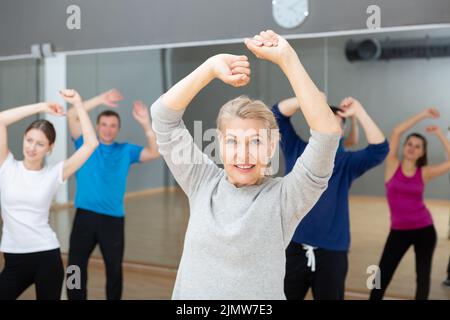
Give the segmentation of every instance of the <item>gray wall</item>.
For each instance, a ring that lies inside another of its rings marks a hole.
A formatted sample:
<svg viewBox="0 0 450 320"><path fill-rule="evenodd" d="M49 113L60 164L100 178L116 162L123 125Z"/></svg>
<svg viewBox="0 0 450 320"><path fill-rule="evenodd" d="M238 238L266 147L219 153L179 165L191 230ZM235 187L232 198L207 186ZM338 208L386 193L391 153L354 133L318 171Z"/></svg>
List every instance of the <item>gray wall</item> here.
<svg viewBox="0 0 450 320"><path fill-rule="evenodd" d="M310 15L302 26L291 30L283 30L276 25L272 17L271 0L150 0L91 0L15 0L0 2L0 56L29 53L31 44L49 42L54 44L57 51L63 51L143 45L170 44L184 42L218 40L242 38L257 33L262 29L271 28L283 34L302 34L343 30L366 29L366 10L369 5L379 5L381 9L381 26L386 27L425 24L448 23L450 19L450 2L446 0L310 0ZM66 25L67 16L66 8L73 3L81 7L81 30L67 30Z"/></svg>
<svg viewBox="0 0 450 320"><path fill-rule="evenodd" d="M324 39L297 40L292 42L300 56L303 63L313 79L320 88L328 87L329 104L338 104L345 97L351 95L361 100L364 105L386 134L390 133L395 124L428 106L436 106L440 108L442 116L436 123L444 129L448 128L450 118L449 97L450 78L442 76L450 72L450 58L426 60L409 60L382 62L348 63L345 58L344 47L348 37L329 38L327 48ZM259 98L271 105L279 100L293 95L292 89L280 71L270 63L257 61L251 57L252 71L252 80L248 87L235 89L216 81L202 91L185 114L185 120L189 129L192 130L194 120L203 120L203 130L215 127L215 119L221 105L229 99L244 93L254 98ZM248 53L242 45L225 45L212 47L176 49L173 55L173 77L175 81L186 75L209 56L216 53L225 52L241 54ZM355 183L352 189L352 194L365 195L384 195L383 165L369 172ZM444 176L430 183L427 187L426 196L430 198L448 199L449 195L448 177ZM442 148L435 137L429 137L429 155L431 164L446 160ZM429 33L419 32L398 33L389 35L392 39L408 37L435 36L450 36L450 30ZM309 134L302 116L296 115L293 120L300 135L307 138ZM361 129L361 141L357 149L362 147L367 143ZM328 76L325 72L325 52L328 60ZM422 133L428 121L416 127ZM379 35L382 39L388 35Z"/></svg>
<svg viewBox="0 0 450 320"><path fill-rule="evenodd" d="M10 61L0 62L0 110L4 110L13 107L34 103L37 101L40 89L38 85L38 64L36 60L31 60ZM33 116L10 126L8 129L8 142L10 150L17 159L23 159L22 145L24 132L26 128L33 120L37 119L37 116Z"/></svg>
<svg viewBox="0 0 450 320"><path fill-rule="evenodd" d="M120 90L125 98L116 110L122 118L122 127L117 141L125 141L141 145L146 145L145 135L141 127L134 119L132 115L132 105L134 100L142 100L150 105L154 100L162 94L162 68L159 50L122 53L114 53L73 56L69 56L67 60L67 79L68 87L78 89L83 98L87 99L111 88L116 88ZM160 158L149 163L134 165L130 170L128 179L127 192L152 188L165 187L165 164ZM92 121L96 122L96 116L106 107L100 107L90 112ZM72 178L69 183L70 198L73 198L76 179ZM70 142L68 152L72 155L74 148Z"/></svg>

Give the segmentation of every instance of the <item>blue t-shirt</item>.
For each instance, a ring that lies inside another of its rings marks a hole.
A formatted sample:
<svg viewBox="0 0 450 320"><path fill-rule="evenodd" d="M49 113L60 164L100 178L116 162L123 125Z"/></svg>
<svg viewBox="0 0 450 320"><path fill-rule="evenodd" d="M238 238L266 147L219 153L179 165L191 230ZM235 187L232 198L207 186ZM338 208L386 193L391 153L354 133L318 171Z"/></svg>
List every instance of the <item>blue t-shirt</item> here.
<svg viewBox="0 0 450 320"><path fill-rule="evenodd" d="M341 142L336 155L333 173L328 183L328 187L316 204L300 223L295 232L292 241L301 244L306 244L323 249L339 251L348 251L350 246L349 199L349 192L352 182L367 171L383 162L389 151L389 145L386 139L382 144L370 144L364 149L357 151L346 151L343 147L343 138ZM286 175L290 172L298 158L306 148L307 143L299 137L291 123L290 118L283 115L279 110L278 105L274 105L272 109L280 129L282 150L285 157Z"/></svg>
<svg viewBox="0 0 450 320"><path fill-rule="evenodd" d="M74 207L116 217L122 217L125 215L124 204L124 198L128 173L131 165L139 162L140 154L144 147L127 143L115 143L108 145L100 143L98 147L91 156L85 163L76 173L76 180L77 184ZM82 146L84 137L80 136L74 143L77 150Z"/></svg>

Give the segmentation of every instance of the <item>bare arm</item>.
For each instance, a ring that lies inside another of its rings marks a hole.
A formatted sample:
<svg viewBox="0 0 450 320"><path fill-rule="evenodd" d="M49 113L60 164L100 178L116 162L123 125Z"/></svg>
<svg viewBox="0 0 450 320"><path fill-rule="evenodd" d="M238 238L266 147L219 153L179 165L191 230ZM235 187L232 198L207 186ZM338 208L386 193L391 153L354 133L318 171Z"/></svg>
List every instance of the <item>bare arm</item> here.
<svg viewBox="0 0 450 320"><path fill-rule="evenodd" d="M0 112L0 166L5 160L9 152L7 137L7 127L12 124L32 115L43 112L47 112L47 113L60 116L64 115L62 106L56 103L50 102L45 102L23 106L10 109Z"/></svg>
<svg viewBox="0 0 450 320"><path fill-rule="evenodd" d="M284 116L289 117L293 116L299 109L300 111L299 103L296 97L292 97L292 98L285 99L278 103L278 107L280 111Z"/></svg>
<svg viewBox="0 0 450 320"><path fill-rule="evenodd" d="M196 95L216 77L226 83L236 87L246 85L249 81L250 72L248 60L247 56L237 56L226 54L220 54L210 58L191 73L172 87L171 89L166 92L162 98L162 103L171 109L179 111L185 109Z"/></svg>
<svg viewBox="0 0 450 320"><path fill-rule="evenodd" d="M446 154L447 160L439 164L426 166L423 169L423 176L425 181L429 181L442 175L450 171L450 142L442 131L441 128L435 125L427 127L427 131L436 135L443 146Z"/></svg>
<svg viewBox="0 0 450 320"><path fill-rule="evenodd" d="M156 140L156 136L152 128L149 112L149 107L141 101L135 101L133 109L133 115L136 120L142 127L147 140L147 146L141 151L139 162L147 162L155 159L160 157Z"/></svg>
<svg viewBox="0 0 450 320"><path fill-rule="evenodd" d="M358 144L359 142L359 128L357 119L355 116L351 116L353 117L350 117L351 124L351 128L348 136L345 140L344 142L344 146L347 148L351 147Z"/></svg>
<svg viewBox="0 0 450 320"><path fill-rule="evenodd" d="M429 118L437 118L440 116L438 110L434 108L429 108L409 118L403 122L397 125L392 131L390 144L391 146L391 150L388 156L388 159L397 159L398 149L401 135L418 123L423 120Z"/></svg>
<svg viewBox="0 0 450 320"><path fill-rule="evenodd" d="M342 101L341 106L340 106L343 111L338 114L345 118L355 117L358 122L359 120L364 131L369 144L379 144L384 142L385 138L384 134L373 120L366 111L360 102L354 98L348 97Z"/></svg>
<svg viewBox="0 0 450 320"><path fill-rule="evenodd" d="M105 105L111 107L118 107L117 102L123 99L122 95L118 90L112 89L101 94L97 96L83 102L83 105L86 111L88 112L96 108L101 105ZM82 135L82 130L79 116L77 110L74 108L70 108L67 113L69 128L70 133L72 138L76 140Z"/></svg>
<svg viewBox="0 0 450 320"><path fill-rule="evenodd" d="M97 147L99 143L98 142L95 131L79 94L74 90L64 90L60 92L62 96L69 104L70 102L73 106L72 110L76 110L79 124L81 129L81 133L83 136L83 145L69 158L64 162L63 171L63 180L66 180L73 174L86 162Z"/></svg>
<svg viewBox="0 0 450 320"><path fill-rule="evenodd" d="M433 108L429 108L409 118L403 122L397 125L393 130L391 134L390 141L390 150L388 155L386 159L385 176L385 181L388 181L393 175L399 163L398 155L401 135L418 123L423 120L429 118L438 118L440 115L437 109Z"/></svg>

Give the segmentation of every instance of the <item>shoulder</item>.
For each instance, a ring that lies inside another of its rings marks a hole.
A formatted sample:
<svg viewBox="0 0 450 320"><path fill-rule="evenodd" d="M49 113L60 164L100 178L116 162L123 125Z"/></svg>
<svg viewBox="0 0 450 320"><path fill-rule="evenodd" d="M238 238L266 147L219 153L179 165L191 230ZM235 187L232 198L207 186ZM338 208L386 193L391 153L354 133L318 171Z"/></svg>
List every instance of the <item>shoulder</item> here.
<svg viewBox="0 0 450 320"><path fill-rule="evenodd" d="M49 174L54 174L59 175L62 171L64 167L65 161L60 161L58 162L53 164L49 164L45 167L47 167L46 173Z"/></svg>
<svg viewBox="0 0 450 320"><path fill-rule="evenodd" d="M13 166L17 165L18 161L16 160L11 152L9 152L7 156L3 162L0 166L0 173L4 172L5 171Z"/></svg>

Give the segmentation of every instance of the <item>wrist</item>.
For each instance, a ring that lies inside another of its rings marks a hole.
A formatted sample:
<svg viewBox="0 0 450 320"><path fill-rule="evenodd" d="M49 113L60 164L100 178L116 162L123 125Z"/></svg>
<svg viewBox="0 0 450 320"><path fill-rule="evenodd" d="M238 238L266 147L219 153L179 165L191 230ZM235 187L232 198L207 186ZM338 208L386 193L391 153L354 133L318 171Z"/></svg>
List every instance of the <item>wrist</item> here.
<svg viewBox="0 0 450 320"><path fill-rule="evenodd" d="M151 138L155 136L155 135L154 131L150 128L148 129L146 129L145 132L146 137Z"/></svg>
<svg viewBox="0 0 450 320"><path fill-rule="evenodd" d="M82 101L77 101L72 104L75 108L83 108L84 106Z"/></svg>
<svg viewBox="0 0 450 320"><path fill-rule="evenodd" d="M289 49L284 52L281 56L279 61L277 63L279 66L285 73L291 69L293 65L297 64L301 64L301 63L297 54L293 48L289 46Z"/></svg>
<svg viewBox="0 0 450 320"><path fill-rule="evenodd" d="M216 56L214 56L209 58L199 67L203 70L201 70L206 77L207 82L211 81L217 77L215 71L213 58Z"/></svg>
<svg viewBox="0 0 450 320"><path fill-rule="evenodd" d="M150 130L152 130L150 122L140 122L141 125L145 133L146 133Z"/></svg>
<svg viewBox="0 0 450 320"><path fill-rule="evenodd" d="M420 113L419 114L420 119L424 119L429 118L431 117L429 113L425 110L426 111L423 111Z"/></svg>
<svg viewBox="0 0 450 320"><path fill-rule="evenodd" d="M46 112L46 103L42 102L35 104L35 108L37 113Z"/></svg>
<svg viewBox="0 0 450 320"><path fill-rule="evenodd" d="M364 117L367 116L367 111L366 113L365 109L361 108L357 108L355 112L355 119L360 120Z"/></svg>
<svg viewBox="0 0 450 320"><path fill-rule="evenodd" d="M150 126L150 128L145 130L144 133L145 131L145 135L147 139L155 139L156 137L156 136L152 128Z"/></svg>
<svg viewBox="0 0 450 320"><path fill-rule="evenodd" d="M446 138L445 135L442 130L438 130L434 133L439 137Z"/></svg>

